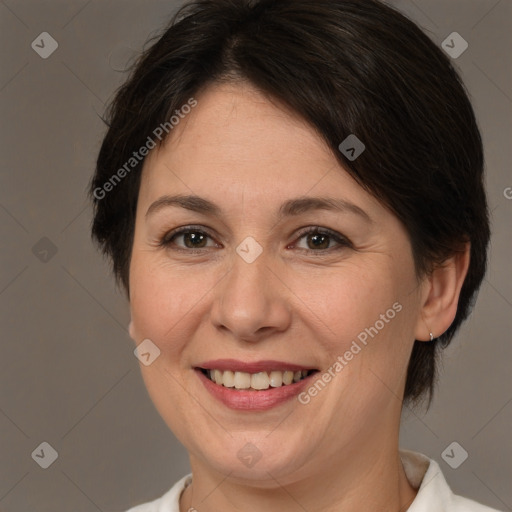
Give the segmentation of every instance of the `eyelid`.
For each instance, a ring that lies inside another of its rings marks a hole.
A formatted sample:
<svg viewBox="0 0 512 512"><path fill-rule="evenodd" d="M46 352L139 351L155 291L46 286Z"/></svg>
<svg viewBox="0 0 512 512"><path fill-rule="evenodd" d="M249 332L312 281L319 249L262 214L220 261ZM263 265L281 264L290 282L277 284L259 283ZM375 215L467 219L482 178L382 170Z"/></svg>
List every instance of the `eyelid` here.
<svg viewBox="0 0 512 512"><path fill-rule="evenodd" d="M353 248L353 244L347 237L340 233L331 229L319 226L309 226L302 229L296 234L297 241L303 237L308 234L313 233L317 233L322 235L326 235L335 240L338 245L337 249L344 247L348 247ZM336 249L336 247L322 250L302 249L311 253L326 253L331 252Z"/></svg>
<svg viewBox="0 0 512 512"><path fill-rule="evenodd" d="M348 247L353 249L353 244L347 237L340 233L331 229L314 225L310 225L299 230L295 235L295 241L287 245L287 248L296 244L298 240L311 233L315 233L328 236L336 242L337 246L326 249L298 249L309 254L314 253L318 255L325 255L337 250ZM158 245L165 248L170 248L172 244L172 239L191 232L202 233L214 241L217 246L223 246L217 242L208 228L198 225L189 225L179 227L164 234L159 240ZM171 250L192 254L204 253L209 247L204 247L196 249L192 248L185 248L178 246L174 246Z"/></svg>
<svg viewBox="0 0 512 512"><path fill-rule="evenodd" d="M199 225L185 225L165 233L160 239L159 245L165 247L171 246L171 240L175 237L191 232L195 232L200 233L207 235L210 239L214 240L214 236L212 234L209 229ZM179 247L175 250L181 250L185 252L202 251L207 248L192 249L188 249Z"/></svg>

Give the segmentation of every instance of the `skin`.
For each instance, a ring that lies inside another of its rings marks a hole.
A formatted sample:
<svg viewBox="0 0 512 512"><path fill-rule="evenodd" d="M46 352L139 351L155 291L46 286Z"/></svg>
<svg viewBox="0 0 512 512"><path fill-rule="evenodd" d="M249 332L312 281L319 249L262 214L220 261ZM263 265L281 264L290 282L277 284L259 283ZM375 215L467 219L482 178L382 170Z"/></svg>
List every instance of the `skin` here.
<svg viewBox="0 0 512 512"><path fill-rule="evenodd" d="M416 276L408 234L398 219L358 185L340 165L321 137L305 122L246 83L211 85L197 96L198 105L176 126L164 145L151 151L145 162L139 196L130 273L131 336L136 344L149 337L162 353L150 366L140 366L149 394L162 418L189 452L194 481L181 495L180 512L195 508L200 512L225 511L297 510L350 512L363 510L404 511L417 494L407 480L398 455L398 435L406 371L414 339L429 341L429 332L440 335L454 319L459 292L467 270L468 249L425 278ZM364 329L372 326L397 301L403 308L306 406L294 399L267 411L238 411L227 408L208 393L192 368L204 360L226 358L244 360L277 359L327 371ZM305 196L320 196L345 199L365 211L370 221L355 213L317 210L278 220L276 212L285 200ZM216 217L173 206L164 207L146 216L149 206L162 196L180 193L202 196L222 207L222 216ZM165 235L178 227L197 225L211 237L199 245L200 254L192 254L190 237L180 235L167 246L159 245ZM351 240L349 245L340 245L329 236L319 250L301 228L328 228ZM250 235L264 250L254 262L248 263L235 252L238 245ZM250 468L241 463L236 453L249 441L261 452L261 459Z"/></svg>

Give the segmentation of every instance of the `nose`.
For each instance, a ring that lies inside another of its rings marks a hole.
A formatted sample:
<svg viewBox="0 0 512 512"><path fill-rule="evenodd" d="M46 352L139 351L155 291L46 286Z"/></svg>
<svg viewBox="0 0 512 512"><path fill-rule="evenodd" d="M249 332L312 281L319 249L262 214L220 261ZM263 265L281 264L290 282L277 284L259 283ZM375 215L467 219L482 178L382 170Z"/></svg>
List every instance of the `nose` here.
<svg viewBox="0 0 512 512"><path fill-rule="evenodd" d="M226 276L214 290L214 296L211 314L212 321L217 329L230 333L233 338L248 342L257 342L267 338L278 332L284 331L289 327L291 320L291 306L289 298L290 291L271 266L269 261L264 252L252 263L247 262L235 253L233 266Z"/></svg>

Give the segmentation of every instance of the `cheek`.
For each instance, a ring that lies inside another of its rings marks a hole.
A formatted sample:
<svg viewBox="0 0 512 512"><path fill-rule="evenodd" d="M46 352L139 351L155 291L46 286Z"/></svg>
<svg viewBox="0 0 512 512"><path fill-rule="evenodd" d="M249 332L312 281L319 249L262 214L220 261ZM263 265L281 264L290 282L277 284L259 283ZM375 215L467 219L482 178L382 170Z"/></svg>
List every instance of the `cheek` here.
<svg viewBox="0 0 512 512"><path fill-rule="evenodd" d="M314 344L321 345L328 357L327 364L335 364L340 355L343 359L342 379L345 383L340 389L354 386L360 394L362 389L376 397L387 389L383 382L391 389L396 389L406 368L413 339L414 326L412 320L416 305L416 294L411 293L416 284L412 263L404 257L401 261L372 256L353 264L348 264L329 273L318 271L295 281L293 289L302 302L303 319L309 318L311 330L316 335Z"/></svg>
<svg viewBox="0 0 512 512"><path fill-rule="evenodd" d="M137 344L146 339L150 339L160 349L160 356L149 366L140 366L141 374L150 397L163 418L176 435L185 432L190 428L186 424L188 401L183 399L183 388L173 371L179 363L187 341L191 336L192 325L187 314L191 309L193 303L201 297L199 290L189 287L190 278L182 276L175 271L163 271L162 266L156 263L151 254L145 251L133 252L130 270L130 305L133 335Z"/></svg>
<svg viewBox="0 0 512 512"><path fill-rule="evenodd" d="M148 338L155 342L161 351L172 357L173 352L178 353L183 347L184 341L192 337L209 299L207 292L213 288L218 279L216 272L196 272L193 267L181 267L173 266L163 258L144 250L133 254L130 270L130 306L133 329L137 341Z"/></svg>
<svg viewBox="0 0 512 512"><path fill-rule="evenodd" d="M326 334L322 338L334 348L343 349L341 345L347 344L366 328L374 325L381 315L391 308L395 302L399 300L400 290L389 271L368 258L365 262L354 264L348 264L328 272L323 269L319 271L309 271L307 275L298 276L292 288L300 300L302 310L310 317L312 325L318 327L318 331Z"/></svg>
<svg viewBox="0 0 512 512"><path fill-rule="evenodd" d="M154 259L142 252L138 254L136 252L132 257L130 272L130 307L134 331L138 337L149 338L157 342L159 346L172 325L177 322L179 318L184 316L186 308L185 300L187 293L182 279L176 277L175 273L164 272L155 264Z"/></svg>

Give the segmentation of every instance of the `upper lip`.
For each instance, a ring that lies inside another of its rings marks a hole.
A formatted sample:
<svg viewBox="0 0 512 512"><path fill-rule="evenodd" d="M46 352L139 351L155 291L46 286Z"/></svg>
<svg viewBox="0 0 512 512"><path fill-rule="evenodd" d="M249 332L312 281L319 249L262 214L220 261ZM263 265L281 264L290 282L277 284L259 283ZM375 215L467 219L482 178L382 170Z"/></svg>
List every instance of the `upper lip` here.
<svg viewBox="0 0 512 512"><path fill-rule="evenodd" d="M246 362L234 359L219 359L213 360L205 361L197 365L197 368L207 369L217 369L223 371L229 370L233 371L251 373L256 373L264 371L286 371L313 370L313 366L306 366L282 361L272 360L263 360L248 362Z"/></svg>

